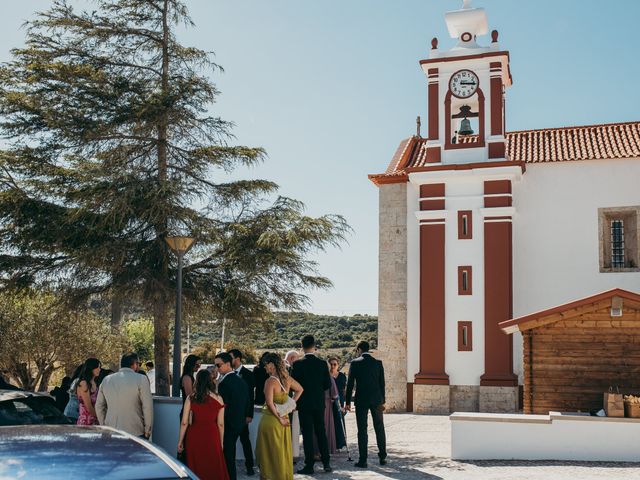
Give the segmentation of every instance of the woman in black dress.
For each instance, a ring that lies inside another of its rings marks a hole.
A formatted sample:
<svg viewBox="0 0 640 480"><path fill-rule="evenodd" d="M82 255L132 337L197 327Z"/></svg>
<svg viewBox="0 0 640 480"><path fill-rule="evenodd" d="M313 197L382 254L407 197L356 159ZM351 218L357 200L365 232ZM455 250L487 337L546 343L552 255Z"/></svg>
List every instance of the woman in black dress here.
<svg viewBox="0 0 640 480"><path fill-rule="evenodd" d="M344 431L343 416L343 412L345 401L345 395L347 380L345 373L339 371L340 364L338 357L330 357L328 360L330 371L330 375L334 378L338 393L338 398L339 406L334 402L334 422L336 438L336 448L340 449L346 446L346 441Z"/></svg>

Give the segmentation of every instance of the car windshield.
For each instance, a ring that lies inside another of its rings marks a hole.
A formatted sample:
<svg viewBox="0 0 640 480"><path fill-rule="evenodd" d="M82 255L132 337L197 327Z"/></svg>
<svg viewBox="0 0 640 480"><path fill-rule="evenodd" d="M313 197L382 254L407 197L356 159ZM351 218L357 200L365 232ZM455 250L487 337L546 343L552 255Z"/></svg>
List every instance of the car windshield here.
<svg viewBox="0 0 640 480"><path fill-rule="evenodd" d="M22 478L32 480L67 480L75 478L98 478L102 480L140 480L186 478L188 474L180 475L165 462L160 456L136 441L115 430L76 426L31 425L27 426L0 427L0 478Z"/></svg>
<svg viewBox="0 0 640 480"><path fill-rule="evenodd" d="M0 426L36 424L67 424L71 422L56 408L54 403L51 398L32 396L34 397L19 398L7 400L0 402Z"/></svg>

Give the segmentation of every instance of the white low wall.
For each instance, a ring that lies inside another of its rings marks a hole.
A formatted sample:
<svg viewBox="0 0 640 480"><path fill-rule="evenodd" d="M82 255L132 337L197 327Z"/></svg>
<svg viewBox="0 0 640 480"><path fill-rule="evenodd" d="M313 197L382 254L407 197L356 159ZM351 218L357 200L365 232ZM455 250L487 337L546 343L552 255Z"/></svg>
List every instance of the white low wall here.
<svg viewBox="0 0 640 480"><path fill-rule="evenodd" d="M588 461L640 461L640 450L637 443L640 438L640 419L599 417L576 414L564 414L552 412L548 415L491 414L479 413L455 413L450 416L451 424L451 458L461 460L565 460Z"/></svg>
<svg viewBox="0 0 640 480"><path fill-rule="evenodd" d="M162 448L171 456L176 457L177 453L177 446L179 434L179 417L182 406L182 399L177 397L167 397L153 396L154 414L154 423L152 437L152 442ZM254 416L253 420L249 426L250 437L252 446L255 452L257 432L261 417L262 418L261 407L254 407ZM299 440L300 430L296 411L292 427L292 446L294 459L300 455L300 444ZM237 445L236 456L238 460L243 460L244 456L242 446L238 440Z"/></svg>

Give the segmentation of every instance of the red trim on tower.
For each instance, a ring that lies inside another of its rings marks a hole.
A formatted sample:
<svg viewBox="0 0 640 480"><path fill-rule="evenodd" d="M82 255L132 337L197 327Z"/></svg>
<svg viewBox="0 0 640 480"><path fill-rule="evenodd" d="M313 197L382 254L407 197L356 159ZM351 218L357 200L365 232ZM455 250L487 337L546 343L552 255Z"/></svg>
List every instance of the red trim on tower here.
<svg viewBox="0 0 640 480"><path fill-rule="evenodd" d="M429 124L428 127L428 140L437 140L439 137L439 81L431 82L432 77L438 78L439 70L438 68L433 68L428 70L429 83L428 86L428 106L429 110L428 119Z"/></svg>
<svg viewBox="0 0 640 480"><path fill-rule="evenodd" d="M484 194L490 194L511 193L511 180L496 180L492 181L484 181ZM487 206L485 203L485 207Z"/></svg>
<svg viewBox="0 0 640 480"><path fill-rule="evenodd" d="M513 374L513 341L500 330L499 323L508 320L512 317L512 226L511 222L492 222L484 221L485 302L485 372L481 377L480 382L481 386L517 386L517 376ZM507 180L484 182L484 194L511 193L511 182ZM495 199L503 199L511 197L485 197L485 207L490 207Z"/></svg>
<svg viewBox="0 0 640 480"><path fill-rule="evenodd" d="M472 266L458 266L458 295L472 295ZM465 273L466 271L466 279L464 279Z"/></svg>
<svg viewBox="0 0 640 480"><path fill-rule="evenodd" d="M415 384L432 384L449 385L449 378L445 371L445 224L423 223L420 226L420 371L415 377ZM421 196L445 196L445 184L427 184L420 187Z"/></svg>
<svg viewBox="0 0 640 480"><path fill-rule="evenodd" d="M472 210L465 210L463 211L458 211L458 239L472 239ZM466 234L464 231L464 218L466 215Z"/></svg>
<svg viewBox="0 0 640 480"><path fill-rule="evenodd" d="M451 125L451 101L452 93L449 89L445 97L445 113L444 117L445 125L445 150L468 148L477 148L485 146L485 97L481 89L479 87L476 91L478 96L479 112L479 124L478 141L475 143L464 143L454 144L451 142L452 138Z"/></svg>
<svg viewBox="0 0 640 480"><path fill-rule="evenodd" d="M426 150L426 163L440 163L441 161L441 147L439 146L436 146L432 147L427 147Z"/></svg>
<svg viewBox="0 0 640 480"><path fill-rule="evenodd" d="M499 141L501 142L496 142L488 143L488 155L490 159L499 158L505 158L506 152L506 146L504 141Z"/></svg>
<svg viewBox="0 0 640 480"><path fill-rule="evenodd" d="M472 351L472 322L468 321L458 321L458 351ZM466 330L466 345L465 342L465 328Z"/></svg>
<svg viewBox="0 0 640 480"><path fill-rule="evenodd" d="M407 383L407 394L406 411L409 412L413 412L413 383Z"/></svg>
<svg viewBox="0 0 640 480"><path fill-rule="evenodd" d="M490 52L471 55L459 56L446 57L429 59L424 59L419 61L420 65L439 63L466 60L482 58L498 56L505 56L509 59L509 51L499 51L497 52Z"/></svg>
<svg viewBox="0 0 640 480"><path fill-rule="evenodd" d="M420 186L420 210L444 210L445 206L445 202L444 198L430 199L430 197L444 197L445 187L445 183L440 183L438 184L424 184Z"/></svg>
<svg viewBox="0 0 640 480"><path fill-rule="evenodd" d="M491 72L500 73L500 76L491 76L490 81L491 105L491 135L504 135L503 128L502 112L503 106L503 87L501 73L501 69L502 65L501 62L491 62L490 64Z"/></svg>

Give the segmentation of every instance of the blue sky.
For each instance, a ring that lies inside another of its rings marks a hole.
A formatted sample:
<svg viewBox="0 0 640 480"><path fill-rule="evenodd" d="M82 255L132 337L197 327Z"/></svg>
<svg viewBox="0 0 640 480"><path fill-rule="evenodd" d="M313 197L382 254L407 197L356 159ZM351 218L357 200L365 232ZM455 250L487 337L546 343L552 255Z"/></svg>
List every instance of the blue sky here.
<svg viewBox="0 0 640 480"><path fill-rule="evenodd" d="M184 42L216 53L216 60L226 71L214 78L222 94L212 111L237 124L234 131L239 143L266 148L269 158L265 164L247 172L245 176L269 178L281 186L280 193L306 202L309 214L337 213L345 216L354 230L346 246L317 255L320 272L333 280L335 288L326 292L310 292L312 312L336 314L377 313L377 188L367 180L367 174L383 172L399 141L415 132L415 116L423 116L423 133L426 128L426 82L417 61L427 56L431 38L438 36L441 50L454 45L446 32L444 12L461 7L462 0L186 0L197 27L180 33ZM606 2L595 0L473 0L472 5L486 8L491 29L499 30L501 47L510 51L514 83L507 95L507 130L640 120L640 63L638 59L637 19L640 15L640 2L633 0ZM0 60L8 60L10 48L22 45L25 34L19 25L50 3L43 0L6 1L0 21ZM478 42L486 45L490 39L485 35Z"/></svg>

